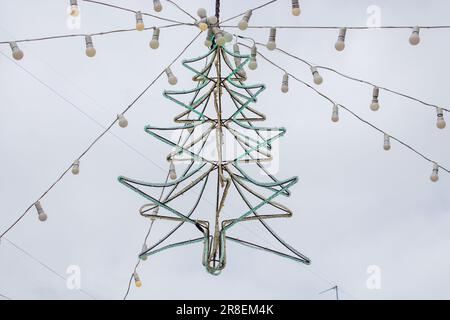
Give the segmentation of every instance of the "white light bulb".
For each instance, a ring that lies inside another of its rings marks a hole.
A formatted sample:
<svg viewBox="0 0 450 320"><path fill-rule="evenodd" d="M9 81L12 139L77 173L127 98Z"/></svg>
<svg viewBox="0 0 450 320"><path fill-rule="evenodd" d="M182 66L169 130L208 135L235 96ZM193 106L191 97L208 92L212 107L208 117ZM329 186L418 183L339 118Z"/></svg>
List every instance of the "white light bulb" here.
<svg viewBox="0 0 450 320"><path fill-rule="evenodd" d="M79 11L79 6L78 8L77 0L70 0L70 15L73 17L78 17L80 12Z"/></svg>
<svg viewBox="0 0 450 320"><path fill-rule="evenodd" d="M437 120L436 124L437 128L442 129L444 129L446 126L446 122L443 115L443 109L438 107L437 109L436 107L437 115Z"/></svg>
<svg viewBox="0 0 450 320"><path fill-rule="evenodd" d="M343 51L345 48L345 41L346 33L347 29L345 28L340 28L339 33L338 39L336 43L335 44L335 49L338 51Z"/></svg>
<svg viewBox="0 0 450 320"><path fill-rule="evenodd" d="M136 11L136 30L141 31L142 31L146 28L145 27L143 20L142 14L139 10L137 13Z"/></svg>
<svg viewBox="0 0 450 320"><path fill-rule="evenodd" d="M286 72L283 76L282 81L281 91L284 93L287 93L289 90L289 84L288 86L289 80L289 76Z"/></svg>
<svg viewBox="0 0 450 320"><path fill-rule="evenodd" d="M372 102L370 106L370 109L373 111L378 111L380 107L378 97L379 99L379 89L378 87L374 87L373 90L373 97Z"/></svg>
<svg viewBox="0 0 450 320"><path fill-rule="evenodd" d="M23 52L18 46L16 42L10 42L10 46L12 51L12 55L15 60L20 60L24 57L24 53Z"/></svg>
<svg viewBox="0 0 450 320"><path fill-rule="evenodd" d="M118 123L121 128L124 128L128 126L128 121L124 116L123 114L119 114L117 115L118 119Z"/></svg>
<svg viewBox="0 0 450 320"><path fill-rule="evenodd" d="M175 76L174 75L171 70L169 66L165 71L168 78L168 80L169 84L174 85L178 84L177 83L177 77Z"/></svg>
<svg viewBox="0 0 450 320"><path fill-rule="evenodd" d="M332 114L331 118L332 122L338 122L339 120L339 112L338 105L334 104L336 105L333 105Z"/></svg>
<svg viewBox="0 0 450 320"><path fill-rule="evenodd" d="M143 244L141 254L145 253L148 249L147 245L145 244ZM146 261L148 257L146 256L148 255L143 255L142 257L141 255L141 260Z"/></svg>
<svg viewBox="0 0 450 320"><path fill-rule="evenodd" d="M295 16L299 16L301 12L299 5L299 0L292 0L292 14Z"/></svg>
<svg viewBox="0 0 450 320"><path fill-rule="evenodd" d="M91 36L87 35L85 37L86 47L86 51L85 51L87 56L90 57L94 57L96 54L96 50L93 45L93 41Z"/></svg>
<svg viewBox="0 0 450 320"><path fill-rule="evenodd" d="M80 162L77 158L77 160L75 160L72 166L71 172L73 173L71 174L78 175L80 171Z"/></svg>
<svg viewBox="0 0 450 320"><path fill-rule="evenodd" d="M154 7L154 11L159 12L161 12L163 8L161 3L160 0L153 0Z"/></svg>
<svg viewBox="0 0 450 320"><path fill-rule="evenodd" d="M178 178L177 177L175 166L173 162L173 161L170 162L169 173L170 179L174 180Z"/></svg>
<svg viewBox="0 0 450 320"><path fill-rule="evenodd" d="M419 36L420 29L417 25L416 27L414 27L412 32L409 38L409 41L411 45L418 45L420 42L420 34Z"/></svg>
<svg viewBox="0 0 450 320"><path fill-rule="evenodd" d="M133 274L133 277L135 282L135 286L139 288L140 287L142 286L142 283L139 276L135 271Z"/></svg>
<svg viewBox="0 0 450 320"><path fill-rule="evenodd" d="M317 69L317 67L313 66L312 65L311 70L313 77L314 83L317 85L319 85L323 83L323 79L322 77L319 73Z"/></svg>
<svg viewBox="0 0 450 320"><path fill-rule="evenodd" d="M234 61L235 63L236 68L237 68L242 65L242 61L239 46L236 42L233 46ZM245 70L242 68L237 71L237 74L241 77L240 81L244 81L248 78L247 77Z"/></svg>
<svg viewBox="0 0 450 320"><path fill-rule="evenodd" d="M38 219L42 222L46 221L47 219L47 215L44 211L40 202L41 201L37 201L35 204L35 207L37 211L38 215Z"/></svg>
<svg viewBox="0 0 450 320"><path fill-rule="evenodd" d="M391 149L390 137L389 135L385 133L384 136L384 140L383 149L387 151Z"/></svg>
<svg viewBox="0 0 450 320"><path fill-rule="evenodd" d="M211 48L212 44L212 39L214 35L213 34L213 30L210 28L209 27L206 39L204 43L206 47Z"/></svg>
<svg viewBox="0 0 450 320"><path fill-rule="evenodd" d="M152 40L150 42L150 48L155 49L159 48L159 44L160 30L159 28L155 28L153 32Z"/></svg>
<svg viewBox="0 0 450 320"><path fill-rule="evenodd" d="M436 163L434 163L433 166L432 173L430 177L430 180L433 182L437 182L439 179L439 165Z"/></svg>
<svg viewBox="0 0 450 320"><path fill-rule="evenodd" d="M252 45L254 46L251 49L251 55L249 64L249 68L250 70L254 70L257 69L257 59L256 61L257 53L257 49L256 45Z"/></svg>
<svg viewBox="0 0 450 320"><path fill-rule="evenodd" d="M271 28L270 31L269 37L268 41L266 45L267 49L272 51L272 50L276 49L276 32L277 32L276 28Z"/></svg>
<svg viewBox="0 0 450 320"><path fill-rule="evenodd" d="M229 43L230 42L233 40L233 35L231 33L225 32L224 31L224 35L225 41Z"/></svg>
<svg viewBox="0 0 450 320"><path fill-rule="evenodd" d="M214 36L215 34L215 39L216 43L218 46L222 46L226 43L226 39L223 33L219 28L215 27L213 29Z"/></svg>
<svg viewBox="0 0 450 320"><path fill-rule="evenodd" d="M217 24L218 20L216 16L211 16L207 18L207 20L210 25L213 25Z"/></svg>
<svg viewBox="0 0 450 320"><path fill-rule="evenodd" d="M197 11L197 15L202 19L207 17L207 12L205 8L199 8Z"/></svg>
<svg viewBox="0 0 450 320"><path fill-rule="evenodd" d="M248 10L245 14L241 20L238 25L238 28L243 31L247 29L248 28L248 24L250 19L252 15L252 10Z"/></svg>

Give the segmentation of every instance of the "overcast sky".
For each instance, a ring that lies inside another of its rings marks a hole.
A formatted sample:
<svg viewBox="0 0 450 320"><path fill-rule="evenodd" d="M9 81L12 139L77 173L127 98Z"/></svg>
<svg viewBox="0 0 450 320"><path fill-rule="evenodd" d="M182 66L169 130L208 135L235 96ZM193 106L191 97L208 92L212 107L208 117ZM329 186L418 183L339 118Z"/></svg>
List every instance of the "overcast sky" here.
<svg viewBox="0 0 450 320"><path fill-rule="evenodd" d="M234 244L227 245L228 266L219 277L209 276L201 265L201 244L175 249L150 257L138 270L143 283L142 288L131 287L130 299L334 299L333 293L317 295L321 291L338 284L342 299L450 299L450 232L450 176L441 170L439 183L430 182L431 164L393 140L390 152L383 151L383 135L341 110L339 123L331 123L331 104L311 90L291 80L289 94L280 93L282 72L260 59L258 70L249 73L248 83L265 83L267 87L255 107L265 113L269 125L287 127L287 134L280 142L278 178L299 176L300 182L292 188L293 196L279 200L293 210L294 217L269 222L283 238L312 260L310 267ZM98 299L122 299L149 223L137 211L146 201L117 182L118 175L159 183L165 179L169 148L144 132L144 125L171 125L174 115L182 111L180 107L162 97L162 91L170 86L162 77L128 113L129 126L124 130L116 126L82 159L80 176L67 175L42 201L49 221L40 223L34 208L0 243L0 293L14 299L89 299L85 292ZM161 30L160 49L150 50L151 31L114 34L93 38L98 54L93 60L85 57L84 38L72 38L19 44L26 56L18 64L10 59L9 45L2 45L0 59L1 106L0 111L0 144L2 151L0 189L1 199L0 232L10 225L59 175L86 147L156 76L198 32L194 27L182 27ZM448 108L449 30L421 30L421 44L413 48L408 42L409 30L348 31L346 48L342 53L334 50L337 30L283 30L278 31L278 47L311 61ZM449 129L437 130L435 109L381 91L380 110L376 113L369 110L373 88L321 70L325 82L318 89L385 131L401 139L443 165L450 166ZM368 18L367 9L374 5L380 8L381 25L447 25L450 2L442 0L421 1L301 0L302 13L300 17L290 15L290 0L281 0L253 14L251 25L365 26ZM67 29L66 0L0 0L0 41L77 33L91 33L134 27L133 13L81 2L81 30ZM313 83L309 69L294 59L261 48L262 53L308 83ZM249 223L233 231L241 238L276 247L276 242L257 223ZM222 1L221 17L230 17L265 1ZM65 279L67 267L80 266L82 291L68 290ZM192 88L192 74L178 62L172 68L179 80L177 89ZM105 1L145 12L153 12L150 0ZM209 188L199 209L203 216L214 216L215 188ZM177 1L193 15L200 6L212 13L214 0ZM367 287L369 266L377 266L381 272L381 289L374 290ZM189 18L165 0L162 16L189 22ZM183 58L196 57L205 52L203 34L185 54ZM173 224L162 222L155 224L149 243L159 239ZM257 29L238 32L266 43L269 30ZM186 225L173 240L185 239L198 234ZM231 201L224 209L230 217L245 209ZM195 193L183 196L187 209L195 199ZM166 24L145 16L146 26Z"/></svg>

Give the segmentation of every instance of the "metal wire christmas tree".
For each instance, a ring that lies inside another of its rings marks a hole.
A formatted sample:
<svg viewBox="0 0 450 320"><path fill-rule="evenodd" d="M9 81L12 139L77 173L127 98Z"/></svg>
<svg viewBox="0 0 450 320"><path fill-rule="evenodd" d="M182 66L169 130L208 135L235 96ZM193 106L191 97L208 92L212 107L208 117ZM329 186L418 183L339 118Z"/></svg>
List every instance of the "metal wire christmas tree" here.
<svg viewBox="0 0 450 320"><path fill-rule="evenodd" d="M193 89L182 91L165 91L164 96L187 110L174 117L179 126L163 128L147 125L144 130L149 134L172 147L173 151L166 157L170 164L169 176L173 181L167 180L163 183L149 183L120 176L118 181L152 202L141 207L140 214L147 218L180 222L169 234L149 248L145 247L139 258L145 259L149 256L171 248L203 242L203 256L202 263L208 272L217 276L226 266L226 244L227 240L265 251L309 265L310 260L288 244L270 228L265 220L275 218L286 218L292 215L291 210L273 200L281 195L290 196L289 188L297 182L297 177L281 180L276 179L265 167L263 163L272 161L272 142L285 134L285 128L264 127L253 124L265 120L265 115L250 106L265 88L263 84L245 85L246 75L243 67L250 62L255 63L255 55L241 55L237 44L233 45L234 51L230 52L223 45L223 35L220 30L216 30L210 38L211 48L205 55L194 59L183 61L183 65L194 73L193 81L198 84ZM228 230L243 221L259 221L269 233L291 252L285 253L227 235ZM209 179L212 174L217 175L217 197L215 212L211 216L212 222L195 218L195 211L203 195ZM246 206L235 218L223 219L223 209L232 185ZM161 246L185 222L190 223L202 235L197 238ZM201 188L193 207L187 211L176 210L171 202L197 185ZM262 182L251 176L246 168L250 164L258 166L269 181ZM227 160L225 135L233 138L233 146L240 149ZM215 153L212 158L205 155L204 148L210 138L215 135ZM157 188L170 189L164 197L151 196L147 188ZM164 132L182 132L177 142L163 136ZM188 163L181 176L177 177L174 163ZM257 213L264 206L269 206L275 213L263 214ZM177 82L170 69L166 72L173 84ZM204 61L204 66L199 70L191 65ZM253 204L249 199L250 194L259 202ZM191 95L189 104L181 101ZM228 99L229 103L225 103L225 95Z"/></svg>

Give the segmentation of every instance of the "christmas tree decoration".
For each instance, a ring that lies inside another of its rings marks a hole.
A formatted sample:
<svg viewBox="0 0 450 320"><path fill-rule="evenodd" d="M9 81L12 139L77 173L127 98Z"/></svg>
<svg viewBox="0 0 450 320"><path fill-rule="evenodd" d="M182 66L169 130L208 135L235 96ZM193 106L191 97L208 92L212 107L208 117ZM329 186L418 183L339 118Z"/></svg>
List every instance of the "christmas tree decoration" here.
<svg viewBox="0 0 450 320"><path fill-rule="evenodd" d="M226 243L230 241L253 248L265 251L309 265L310 260L285 242L267 223L266 219L287 218L292 215L292 211L274 200L280 196L289 196L291 187L299 181L297 177L279 180L267 171L261 163L272 161L272 142L286 134L286 128L263 127L254 124L264 120L265 116L250 106L265 89L263 84L244 85L240 71L256 57L253 50L251 55L241 55L237 45L233 45L233 52L217 43L217 37L221 34L221 30L215 30L211 49L205 54L197 58L183 61L183 65L195 74L193 80L198 84L191 89L181 91L167 90L162 95L185 110L175 118L175 122L182 125L171 127L146 126L144 131L172 148L166 158L170 162L169 173L170 181L163 183L151 183L119 176L119 182L152 203L141 207L140 215L155 220L178 221L180 225L186 223L199 233L197 238L163 245L169 236L142 251L139 257L144 259L151 255L176 247L185 246L203 242L202 263L208 273L218 276L227 265ZM258 222L287 249L289 253L282 252L230 236L228 232L241 222ZM217 178L217 203L210 215L210 220L195 218L196 209L203 196L207 183L213 177ZM230 192L236 193L242 201L243 208L233 217L224 217L224 209ZM174 200L195 188L200 189L197 200L191 205L189 210L177 208ZM260 168L270 181L261 181L250 174L246 167L251 165ZM239 148L231 155L226 152L225 134L231 136L234 142ZM171 132L185 132L188 138L173 142ZM170 189L165 197L152 196L151 189ZM210 139L215 142L214 152L212 156L203 149ZM178 176L175 171L175 162L185 167ZM259 213L260 208L271 207L271 213ZM162 214L146 213L157 208L162 210ZM287 85L287 73L283 77L283 85ZM201 69L193 66L201 63ZM231 65L233 59L236 66Z"/></svg>

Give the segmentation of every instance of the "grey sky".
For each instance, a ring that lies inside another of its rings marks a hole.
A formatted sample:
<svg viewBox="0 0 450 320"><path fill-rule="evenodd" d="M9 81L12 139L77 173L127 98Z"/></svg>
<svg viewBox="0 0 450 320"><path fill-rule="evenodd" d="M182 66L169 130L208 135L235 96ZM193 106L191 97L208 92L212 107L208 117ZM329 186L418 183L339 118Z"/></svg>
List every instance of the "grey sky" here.
<svg viewBox="0 0 450 320"><path fill-rule="evenodd" d="M383 151L383 136L341 110L339 124L331 123L331 104L307 88L291 80L288 95L280 93L282 73L259 58L259 69L249 73L248 83L265 83L268 89L261 95L255 107L267 115L269 125L287 127L287 134L280 142L280 178L300 176L291 198L280 200L294 211L293 218L270 223L287 241L312 260L311 266L298 265L280 258L232 244L228 248L228 266L220 277L211 277L201 266L201 245L168 251L147 260L138 270L144 285L139 290L133 286L129 297L135 299L216 298L331 299L331 293L318 296L319 292L336 284L342 287L341 298L379 299L450 298L449 258L447 253L450 245L450 176L441 171L439 183L430 183L431 165L394 141L390 152ZM83 160L79 176L68 175L41 201L49 216L47 223L39 223L34 209L6 237L65 277L68 265L81 266L83 289L98 299L121 299L148 226L137 210L146 201L117 183L118 175L156 182L165 179L167 146L155 140L143 131L145 124L168 125L181 109L162 97L162 91L170 86L162 77L128 114L129 125L125 130L115 126L112 130L121 140L108 133ZM2 104L0 111L0 144L3 151L2 162L0 231L11 224L18 215L57 178L102 129L71 105L42 85L4 56L0 56L0 77ZM93 38L98 54L91 60L84 55L84 39L76 38L20 44L26 55L20 64L102 125L108 125L199 31L194 27L161 30L160 48L155 51L148 47L151 31L116 34ZM278 30L278 46L303 58L443 106L448 106L447 82L449 46L446 42L450 30L421 30L421 45L413 47L408 44L409 30L348 31L346 50L338 54L334 47L338 31L310 30ZM443 165L450 166L449 129L437 130L435 110L381 91L378 113L370 112L371 88L323 71L324 82L320 90L387 132L404 140ZM302 15L294 18L290 13L290 0L280 0L271 6L254 13L251 24L259 25L365 25L369 5L380 6L382 25L448 25L448 1L378 1L301 1ZM62 34L95 32L134 27L134 14L81 2L81 30L68 30L66 26L67 0L16 1L0 0L0 41ZM0 243L0 293L15 299L88 299L82 292L67 290L65 281L30 258L6 241ZM307 82L312 83L309 69L290 58L262 49L261 52ZM242 238L272 245L274 241L258 224L248 224L235 230ZM223 1L221 15L227 18L265 1ZM370 264L381 267L381 291L366 288L367 268ZM178 63L172 69L179 79L177 89L190 88L192 74ZM152 13L151 0L105 1ZM193 15L200 6L213 13L213 0L203 1L178 1ZM188 21L188 17L163 0L163 16ZM203 35L183 56L195 57L205 52ZM240 33L266 43L269 30L248 30ZM150 239L151 243L166 232L171 224L157 223ZM212 206L205 201L199 208L203 215L213 214ZM193 234L190 228L184 228L175 239L185 239ZM231 202L224 209L231 214L242 209ZM161 25L158 21L145 16L146 26ZM10 58L10 46L2 45L0 51ZM209 189L205 198L215 200L214 189ZM187 195L182 199L191 205L195 196Z"/></svg>

